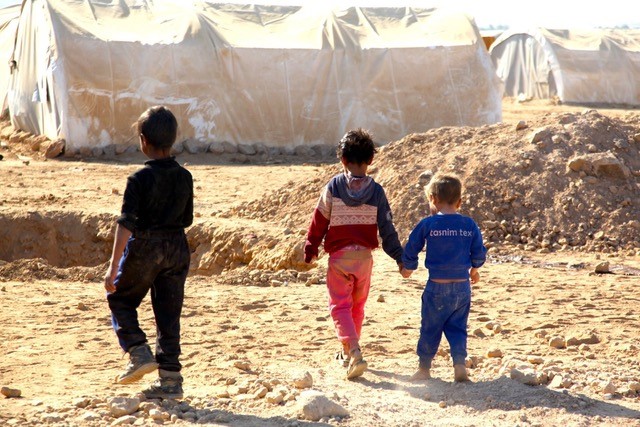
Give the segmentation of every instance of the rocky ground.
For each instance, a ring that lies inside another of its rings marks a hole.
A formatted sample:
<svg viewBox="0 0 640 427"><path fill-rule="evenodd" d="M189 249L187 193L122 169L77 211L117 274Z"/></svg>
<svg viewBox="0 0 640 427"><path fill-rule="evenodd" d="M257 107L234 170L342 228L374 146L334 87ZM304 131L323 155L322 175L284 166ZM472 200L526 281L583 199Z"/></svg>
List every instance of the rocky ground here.
<svg viewBox="0 0 640 427"><path fill-rule="evenodd" d="M187 231L193 255L183 316L183 357L186 398L182 401L144 401L137 392L154 379L146 377L140 384L119 387L111 382L126 362L113 335L101 281L113 239L113 220L118 212L126 177L144 161L138 152L80 153L48 159L52 144L1 126L0 155L0 320L3 330L0 342L0 425L118 425L195 424L249 426L337 425L342 426L458 426L640 425L639 320L637 286L640 281L640 177L640 120L637 111L589 109L540 103L505 103L504 123L476 128L445 128L412 135L385 145L374 161L373 176L386 188L400 233L404 238L426 209L421 186L432 172L452 169L465 179L465 212L476 218L484 233L490 256L473 291L468 361L471 383L455 384L445 341L435 362L432 380L412 384L408 379L415 369L421 293L427 273L421 268L411 279L401 279L392 260L377 250L362 344L370 369L361 379L349 382L331 357L338 347L326 305L325 256L314 266L303 265L300 253L307 223L323 184L338 168L327 152L268 152L180 153L178 159L193 172L196 188L196 223ZM147 300L141 308L141 321L154 342L153 320Z"/></svg>

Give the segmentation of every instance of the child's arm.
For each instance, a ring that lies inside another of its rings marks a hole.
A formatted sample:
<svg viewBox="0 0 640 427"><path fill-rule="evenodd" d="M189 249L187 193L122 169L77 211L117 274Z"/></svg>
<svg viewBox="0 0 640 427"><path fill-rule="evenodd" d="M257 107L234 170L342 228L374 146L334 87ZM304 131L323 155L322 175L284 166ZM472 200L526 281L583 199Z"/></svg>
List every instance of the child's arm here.
<svg viewBox="0 0 640 427"><path fill-rule="evenodd" d="M405 246L402 258L403 268L401 271L402 277L408 278L414 270L416 270L418 266L418 255L424 247L426 241L425 239L426 227L423 220L413 229Z"/></svg>
<svg viewBox="0 0 640 427"><path fill-rule="evenodd" d="M327 232L329 225L329 221L332 204L332 196L327 186L325 187L312 216L311 223L308 230L304 249L305 259L304 258L305 263L310 263L318 257L318 249Z"/></svg>
<svg viewBox="0 0 640 427"><path fill-rule="evenodd" d="M392 214L384 189L380 186L381 193L381 197L378 203L377 214L377 220L379 233L382 241L382 248L389 256L395 260L400 268L402 264L403 249L398 237L398 234L393 223Z"/></svg>
<svg viewBox="0 0 640 427"><path fill-rule="evenodd" d="M478 227L474 222L475 228L473 232L473 236L471 246L471 254L470 252L471 260L471 266L476 269L480 267L485 263L487 250L483 244L482 235Z"/></svg>
<svg viewBox="0 0 640 427"><path fill-rule="evenodd" d="M475 284L479 282L480 280L479 268L471 268L470 271L470 280L472 284Z"/></svg>
<svg viewBox="0 0 640 427"><path fill-rule="evenodd" d="M114 283L118 270L118 266L128 240L131 236L132 232L122 225L118 224L116 230L116 232L112 254L110 261L110 265L105 275L105 282L104 287L108 293L113 293L116 289Z"/></svg>

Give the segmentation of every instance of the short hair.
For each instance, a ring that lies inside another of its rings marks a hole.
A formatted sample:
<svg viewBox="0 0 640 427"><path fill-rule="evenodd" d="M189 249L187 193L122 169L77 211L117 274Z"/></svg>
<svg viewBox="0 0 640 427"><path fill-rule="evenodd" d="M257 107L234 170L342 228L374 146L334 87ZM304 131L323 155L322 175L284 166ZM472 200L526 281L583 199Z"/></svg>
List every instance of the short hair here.
<svg viewBox="0 0 640 427"><path fill-rule="evenodd" d="M377 150L373 142L371 134L367 131L361 128L348 131L339 142L337 152L338 157L346 159L347 162L357 164L370 163Z"/></svg>
<svg viewBox="0 0 640 427"><path fill-rule="evenodd" d="M176 118L170 110L163 106L154 106L149 108L141 114L136 123L137 133L144 136L147 143L157 148L170 148L174 143L176 139L178 126Z"/></svg>
<svg viewBox="0 0 640 427"><path fill-rule="evenodd" d="M455 204L461 199L462 191L462 185L461 181L457 176L450 174L435 174L425 188L425 192L427 196L432 195L440 201L450 204Z"/></svg>

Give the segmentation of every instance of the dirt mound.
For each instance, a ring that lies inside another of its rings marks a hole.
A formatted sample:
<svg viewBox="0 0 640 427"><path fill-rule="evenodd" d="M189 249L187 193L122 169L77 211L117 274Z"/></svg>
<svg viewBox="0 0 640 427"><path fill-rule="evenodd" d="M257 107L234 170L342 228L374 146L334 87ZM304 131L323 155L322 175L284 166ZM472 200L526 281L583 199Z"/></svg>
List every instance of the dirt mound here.
<svg viewBox="0 0 640 427"><path fill-rule="evenodd" d="M527 123L521 122L516 125L503 123L475 128L465 127L434 129L424 133L409 135L382 148L374 161L370 173L385 189L394 213L394 222L403 240L428 210L423 188L432 174L439 171L455 172L465 181L463 212L473 217L480 225L488 245L499 249L502 245L536 251L573 250L610 252L623 250L635 253L640 247L640 223L637 218L640 207L640 115L633 113L617 118L606 117L593 109L580 113L544 114ZM260 203L243 203L227 214L269 221L282 221L286 226L305 229L322 187L332 175L340 171L336 164L318 170L317 174L286 186L261 199Z"/></svg>
<svg viewBox="0 0 640 427"><path fill-rule="evenodd" d="M0 239L4 244L0 246L0 260L10 263L23 260L23 264L11 264L18 270L29 273L23 276L41 279L63 278L64 274L58 268L102 266L109 259L113 242L116 216L109 214L87 215L80 212L49 211L45 212L14 212L0 215ZM303 262L303 243L300 235L295 235L288 230L271 229L253 224L230 224L222 225L205 222L194 225L187 230L187 236L192 253L191 273L206 275L216 274L242 267L264 270L306 270L310 267ZM9 269L0 269L0 277L17 278Z"/></svg>

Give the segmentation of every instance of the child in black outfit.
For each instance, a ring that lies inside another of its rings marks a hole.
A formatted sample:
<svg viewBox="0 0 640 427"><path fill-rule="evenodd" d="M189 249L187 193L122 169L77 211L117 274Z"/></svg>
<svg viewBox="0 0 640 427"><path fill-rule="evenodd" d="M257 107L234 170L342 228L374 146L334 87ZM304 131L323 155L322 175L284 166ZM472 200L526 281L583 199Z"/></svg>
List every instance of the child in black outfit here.
<svg viewBox="0 0 640 427"><path fill-rule="evenodd" d="M190 172L178 164L170 152L177 135L177 122L175 117L165 106L156 106L148 109L140 116L136 124L142 152L149 158L144 167L128 177L121 213L117 226L110 266L105 275L105 287L113 325L121 347L131 357L127 367L115 380L120 384L128 384L139 380L146 374L159 368L159 379L143 392L147 398L172 398L179 399L183 397L180 356L180 318L184 295L184 287L190 264L190 252L184 230L193 223L193 181ZM154 357L138 322L137 309L149 290L156 323L157 335Z"/></svg>

